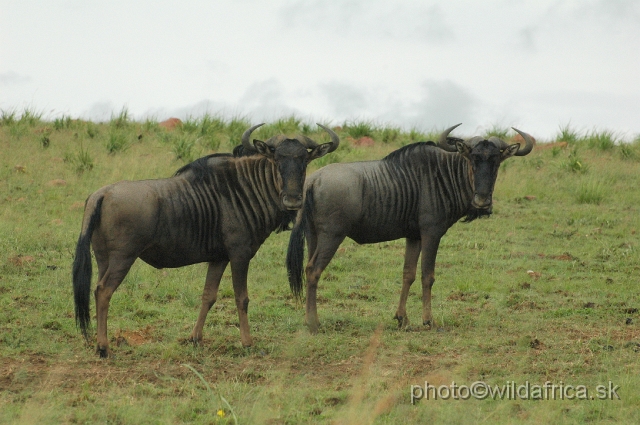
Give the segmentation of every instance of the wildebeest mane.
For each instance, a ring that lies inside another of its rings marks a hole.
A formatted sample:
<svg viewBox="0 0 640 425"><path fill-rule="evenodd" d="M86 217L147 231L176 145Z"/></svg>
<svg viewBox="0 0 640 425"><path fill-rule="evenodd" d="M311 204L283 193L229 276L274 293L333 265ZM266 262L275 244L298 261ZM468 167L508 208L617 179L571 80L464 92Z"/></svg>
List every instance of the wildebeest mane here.
<svg viewBox="0 0 640 425"><path fill-rule="evenodd" d="M234 155L227 153L215 153L200 158L192 162L185 165L177 170L174 175L175 176L181 175L191 170L195 175L200 177L204 177L203 174L208 174L208 159L216 157L234 157Z"/></svg>
<svg viewBox="0 0 640 425"><path fill-rule="evenodd" d="M390 153L385 157L381 160L390 163L397 163L401 161L405 156L410 154L424 146L434 146L429 142L417 142L405 146L398 149Z"/></svg>
<svg viewBox="0 0 640 425"><path fill-rule="evenodd" d="M407 155L411 155L415 151L420 149L426 146L433 147L437 147L436 143L432 141L422 141L420 142L412 143L398 149L390 153L385 157L381 160L392 163L397 163L401 161ZM459 141L463 141L463 139L452 137L447 137L447 143L454 144Z"/></svg>
<svg viewBox="0 0 640 425"><path fill-rule="evenodd" d="M206 179L206 176L210 173L209 168L208 161L210 158L221 157L232 157L236 158L255 155L257 151L249 151L242 145L238 145L233 149L232 153L216 153L205 156L183 166L175 172L174 177L185 173L188 171L192 171L194 175L194 180L201 180Z"/></svg>

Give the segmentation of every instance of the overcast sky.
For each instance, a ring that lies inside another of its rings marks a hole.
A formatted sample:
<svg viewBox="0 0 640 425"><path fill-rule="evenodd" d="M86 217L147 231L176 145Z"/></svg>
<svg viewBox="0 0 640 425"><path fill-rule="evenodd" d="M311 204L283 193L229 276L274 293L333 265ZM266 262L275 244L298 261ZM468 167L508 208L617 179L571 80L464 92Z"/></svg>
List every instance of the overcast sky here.
<svg viewBox="0 0 640 425"><path fill-rule="evenodd" d="M295 114L303 118L337 125L346 120L364 120L426 130L440 129L463 121L461 133L470 135L494 125L515 126L542 139L554 137L560 127L568 124L576 130L610 129L629 139L640 133L640 0L531 1L517 0L462 1L302 0L257 1L247 0L172 1L154 0L76 0L60 1L0 0L0 110L37 110L49 118L65 115L105 121L125 107L136 119L199 116L205 113L248 116L254 122Z"/></svg>

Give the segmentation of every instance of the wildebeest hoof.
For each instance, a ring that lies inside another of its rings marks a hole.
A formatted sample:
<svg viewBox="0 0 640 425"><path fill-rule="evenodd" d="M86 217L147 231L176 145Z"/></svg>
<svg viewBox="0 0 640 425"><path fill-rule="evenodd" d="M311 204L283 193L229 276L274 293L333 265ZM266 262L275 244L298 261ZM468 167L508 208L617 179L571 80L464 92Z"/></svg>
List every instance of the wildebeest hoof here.
<svg viewBox="0 0 640 425"><path fill-rule="evenodd" d="M196 338L192 336L190 336L186 338L180 338L178 339L178 343L185 346L188 345L192 345L195 347L200 346L202 343L202 338Z"/></svg>
<svg viewBox="0 0 640 425"><path fill-rule="evenodd" d="M423 320L423 325L428 327L431 328L432 328L433 322L432 324L432 320L425 320L424 322Z"/></svg>
<svg viewBox="0 0 640 425"><path fill-rule="evenodd" d="M110 357L110 353L108 349L109 348L102 348L98 346L96 350L96 352L99 356L101 358L108 358Z"/></svg>
<svg viewBox="0 0 640 425"><path fill-rule="evenodd" d="M400 329L404 329L408 328L409 324L409 319L405 316L398 316L397 313L394 317L398 322L398 328Z"/></svg>

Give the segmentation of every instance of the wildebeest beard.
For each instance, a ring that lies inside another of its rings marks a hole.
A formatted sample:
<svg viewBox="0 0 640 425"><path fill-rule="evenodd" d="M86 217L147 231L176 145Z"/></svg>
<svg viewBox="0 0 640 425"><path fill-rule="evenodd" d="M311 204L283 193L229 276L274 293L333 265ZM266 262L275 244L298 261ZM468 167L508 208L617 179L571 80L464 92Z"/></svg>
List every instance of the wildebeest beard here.
<svg viewBox="0 0 640 425"><path fill-rule="evenodd" d="M290 225L295 221L298 210L286 210L281 212L282 215L280 224L274 232L279 233L283 231L287 231L291 230Z"/></svg>
<svg viewBox="0 0 640 425"><path fill-rule="evenodd" d="M486 209L481 209L471 206L470 205L468 211L467 209L467 214L463 221L463 222L468 223L478 218L487 217L491 215L492 213L492 206Z"/></svg>

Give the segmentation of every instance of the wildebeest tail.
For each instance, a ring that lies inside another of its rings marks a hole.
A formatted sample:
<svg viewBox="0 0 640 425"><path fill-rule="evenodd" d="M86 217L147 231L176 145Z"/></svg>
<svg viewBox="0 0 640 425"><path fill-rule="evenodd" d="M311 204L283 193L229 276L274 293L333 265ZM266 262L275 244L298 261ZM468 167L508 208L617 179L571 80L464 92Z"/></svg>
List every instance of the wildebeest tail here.
<svg viewBox="0 0 640 425"><path fill-rule="evenodd" d="M308 224L310 214L312 214L314 201L313 198L313 192L310 187L305 194L305 201L302 209L299 214L298 219L291 233L287 252L286 261L289 282L291 290L295 297L300 298L302 294L304 255L305 230Z"/></svg>
<svg viewBox="0 0 640 425"><path fill-rule="evenodd" d="M72 269L76 324L78 325L85 339L88 339L88 330L90 327L90 305L92 266L90 248L92 234L95 228L100 223L101 208L103 197L101 196L96 199L90 197L86 202L81 234L78 240Z"/></svg>

